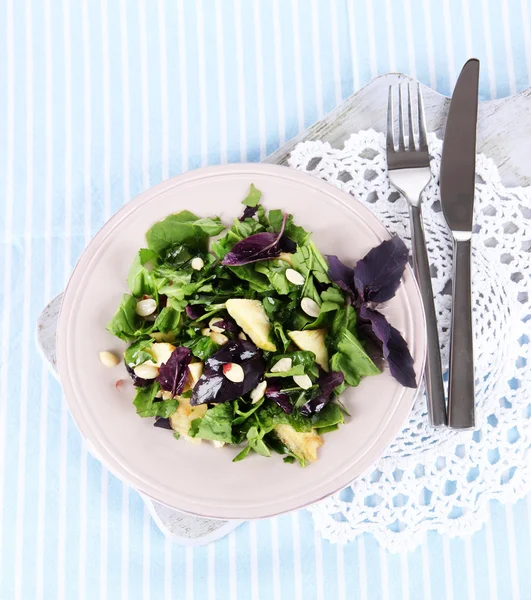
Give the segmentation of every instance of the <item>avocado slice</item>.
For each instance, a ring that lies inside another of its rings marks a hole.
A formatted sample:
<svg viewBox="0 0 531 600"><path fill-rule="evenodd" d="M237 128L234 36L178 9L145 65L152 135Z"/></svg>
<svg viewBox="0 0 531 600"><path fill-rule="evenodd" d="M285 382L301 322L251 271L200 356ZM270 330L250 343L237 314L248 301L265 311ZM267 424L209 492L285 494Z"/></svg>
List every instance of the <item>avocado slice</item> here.
<svg viewBox="0 0 531 600"><path fill-rule="evenodd" d="M317 450L323 443L323 438L313 430L310 432L297 432L291 425L285 424L279 424L274 427L275 433L288 449L296 455L304 458L308 461L312 462L317 460Z"/></svg>
<svg viewBox="0 0 531 600"><path fill-rule="evenodd" d="M276 351L276 346L269 340L270 328L270 323L262 304L259 300L241 299L229 299L226 303L226 308L229 314L254 343L259 348L263 350L272 352Z"/></svg>
<svg viewBox="0 0 531 600"><path fill-rule="evenodd" d="M314 353L316 357L316 363L320 365L325 371L329 372L329 360L328 351L325 342L327 331L326 329L319 329L315 330L293 331L287 333L288 335L298 348L305 351L310 351Z"/></svg>

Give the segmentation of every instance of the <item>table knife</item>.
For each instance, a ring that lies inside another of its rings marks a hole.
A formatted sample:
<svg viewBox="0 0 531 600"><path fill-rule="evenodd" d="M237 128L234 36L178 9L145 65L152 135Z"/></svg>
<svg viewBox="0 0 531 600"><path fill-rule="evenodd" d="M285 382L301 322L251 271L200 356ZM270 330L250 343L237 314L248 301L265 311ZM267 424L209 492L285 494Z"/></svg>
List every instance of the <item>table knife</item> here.
<svg viewBox="0 0 531 600"><path fill-rule="evenodd" d="M475 427L475 405L471 281L471 247L475 182L476 138L478 101L479 61L471 58L464 66L457 81L450 105L444 138L440 176L441 202L444 216L453 236L453 265L452 308L448 400L448 426L457 429L466 429Z"/></svg>

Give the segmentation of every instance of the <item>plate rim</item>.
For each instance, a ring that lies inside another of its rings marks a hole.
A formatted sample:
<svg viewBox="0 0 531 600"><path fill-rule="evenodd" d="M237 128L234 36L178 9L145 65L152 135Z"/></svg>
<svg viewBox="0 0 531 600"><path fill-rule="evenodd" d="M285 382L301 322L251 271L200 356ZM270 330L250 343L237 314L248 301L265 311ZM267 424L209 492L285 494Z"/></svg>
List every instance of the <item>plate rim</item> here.
<svg viewBox="0 0 531 600"><path fill-rule="evenodd" d="M420 293L410 266L406 266L410 276L417 303L420 309L418 316L421 336L415 338L415 343L420 345L420 369L417 375L419 387L411 391L405 388L389 420L375 440L356 460L356 473L348 475L354 466L345 468L333 481L333 489L303 500L300 494L293 496L296 502L289 507L279 508L281 501L268 504L271 508L264 512L264 506L240 508L222 507L214 514L207 505L196 509L197 502L185 506L177 504L166 495L159 495L163 490L142 479L110 452L99 438L96 430L83 420L82 409L68 372L68 356L66 351L68 336L68 315L72 313L72 305L80 288L74 285L84 267L88 267L97 256L97 248L110 235L132 214L159 195L183 184L216 176L245 174L250 176L254 174L266 175L289 180L299 179L301 183L314 188L330 197L359 218L362 218L379 239L388 239L390 234L386 228L371 211L354 197L315 176L283 166L260 163L237 163L225 165L217 165L189 171L164 181L145 190L123 206L103 225L84 250L72 272L64 292L58 320L56 345L58 369L68 407L74 421L90 452L118 478L143 494L164 505L198 517L225 519L250 519L271 517L308 506L344 488L368 470L392 442L405 421L420 391L426 355L426 323Z"/></svg>

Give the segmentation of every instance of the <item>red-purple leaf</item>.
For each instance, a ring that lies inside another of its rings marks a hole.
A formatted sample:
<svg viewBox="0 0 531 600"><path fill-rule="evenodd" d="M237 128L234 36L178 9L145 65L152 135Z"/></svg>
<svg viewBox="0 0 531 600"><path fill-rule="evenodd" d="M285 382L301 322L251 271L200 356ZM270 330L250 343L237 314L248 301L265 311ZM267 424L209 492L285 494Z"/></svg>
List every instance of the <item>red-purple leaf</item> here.
<svg viewBox="0 0 531 600"><path fill-rule="evenodd" d="M171 392L173 396L179 395L183 390L189 373L188 367L191 359L191 353L189 348L183 347L176 347L167 362L162 364L159 370L159 374L157 380L163 390Z"/></svg>
<svg viewBox="0 0 531 600"><path fill-rule="evenodd" d="M343 383L344 379L344 374L340 371L327 373L323 370L321 368L318 383L322 393L315 398L305 403L298 411L305 416L310 416L319 413L329 402L331 398L331 395L335 388Z"/></svg>
<svg viewBox="0 0 531 600"><path fill-rule="evenodd" d="M243 221L247 218L251 218L256 214L258 207L259 206L246 206L242 215L239 219L239 221Z"/></svg>
<svg viewBox="0 0 531 600"><path fill-rule="evenodd" d="M223 259L222 265L229 266L240 266L255 262L277 258L282 251L281 242L286 222L289 215L285 214L280 231L278 233L270 232L261 232L247 237L236 243Z"/></svg>
<svg viewBox="0 0 531 600"><path fill-rule="evenodd" d="M354 270L354 283L360 299L364 302L381 303L390 300L395 294L399 286L402 275L408 259L408 251L403 241L399 237L395 236L385 241L378 246L369 251L364 258L358 261Z"/></svg>
<svg viewBox="0 0 531 600"><path fill-rule="evenodd" d="M331 280L335 283L342 289L348 293L354 296L354 269L342 263L338 257L333 255L328 255L327 258L329 269L328 273Z"/></svg>
<svg viewBox="0 0 531 600"><path fill-rule="evenodd" d="M394 378L405 387L416 388L417 386L413 360L406 342L398 330L391 325L382 313L363 305L360 311L360 319L370 322L372 332L377 339L381 342L383 354L389 365L390 371Z"/></svg>
<svg viewBox="0 0 531 600"><path fill-rule="evenodd" d="M265 397L273 401L287 414L291 414L294 408L287 393L281 391L281 383L276 380L270 380L266 389L265 393Z"/></svg>
<svg viewBox="0 0 531 600"><path fill-rule="evenodd" d="M235 334L239 333L239 328L232 320L228 319L220 319L212 322L211 326L217 327L227 332Z"/></svg>
<svg viewBox="0 0 531 600"><path fill-rule="evenodd" d="M192 305L188 304L185 308L186 313L189 318L193 320L199 319L204 313L204 312L203 308L197 305Z"/></svg>
<svg viewBox="0 0 531 600"><path fill-rule="evenodd" d="M265 370L265 364L261 352L252 342L243 340L233 340L224 345L205 362L204 372L195 386L190 402L192 406L208 403L218 403L230 401L240 397L254 389L263 377ZM244 372L244 378L242 382L231 382L223 373L223 366L229 363L235 363L241 366Z"/></svg>
<svg viewBox="0 0 531 600"><path fill-rule="evenodd" d="M130 376L134 386L137 387L146 387L146 386L151 384L152 382L151 380L147 380L139 377L135 374L134 369L131 367L126 363L125 362L125 366L127 371Z"/></svg>

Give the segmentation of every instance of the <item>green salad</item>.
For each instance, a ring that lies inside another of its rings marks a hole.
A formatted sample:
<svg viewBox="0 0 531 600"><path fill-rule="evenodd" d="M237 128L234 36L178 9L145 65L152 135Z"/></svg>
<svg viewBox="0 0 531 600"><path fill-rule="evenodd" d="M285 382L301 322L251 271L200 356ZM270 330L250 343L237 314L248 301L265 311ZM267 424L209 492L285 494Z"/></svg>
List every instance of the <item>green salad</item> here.
<svg viewBox="0 0 531 600"><path fill-rule="evenodd" d="M268 211L260 204L262 193L252 185L240 215L228 230L218 217L201 218L186 210L169 216L153 225L146 233L146 248L139 249L127 277L130 293L124 295L118 309L106 329L129 345L124 354L125 365L136 389L134 404L139 417L154 418L154 426L172 430L174 436L191 442L212 441L216 446L235 445L234 461L242 460L253 452L268 458L273 451L284 455L284 462L297 462L302 466L317 459L323 437L342 426L348 413L338 398L347 386L357 386L364 377L378 375L385 358L390 372L402 385L416 387L414 365L405 340L377 308L395 295L409 254L400 238L390 238L371 251L353 267L346 266L336 256L324 256L312 241L311 234L295 223L294 217L278 209ZM378 398L367 398L367 402L377 402Z"/></svg>

